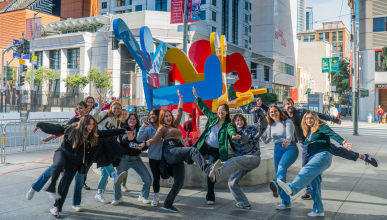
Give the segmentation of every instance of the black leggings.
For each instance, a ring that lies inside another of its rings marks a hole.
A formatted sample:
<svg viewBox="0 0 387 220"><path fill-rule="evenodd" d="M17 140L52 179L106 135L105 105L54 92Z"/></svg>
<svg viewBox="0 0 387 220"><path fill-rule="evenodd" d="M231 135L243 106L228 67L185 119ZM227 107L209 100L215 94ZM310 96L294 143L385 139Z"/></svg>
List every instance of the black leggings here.
<svg viewBox="0 0 387 220"><path fill-rule="evenodd" d="M149 158L149 163L150 167L153 177L153 187L154 193L159 193L160 189L160 160L150 159Z"/></svg>

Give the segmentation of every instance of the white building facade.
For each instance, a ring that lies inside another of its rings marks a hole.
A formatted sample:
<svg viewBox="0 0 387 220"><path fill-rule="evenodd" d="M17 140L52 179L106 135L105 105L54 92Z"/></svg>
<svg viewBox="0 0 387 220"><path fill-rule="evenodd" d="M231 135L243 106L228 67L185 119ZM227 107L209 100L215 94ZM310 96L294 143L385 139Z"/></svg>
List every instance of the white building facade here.
<svg viewBox="0 0 387 220"><path fill-rule="evenodd" d="M297 32L305 32L306 30L306 0L297 0Z"/></svg>

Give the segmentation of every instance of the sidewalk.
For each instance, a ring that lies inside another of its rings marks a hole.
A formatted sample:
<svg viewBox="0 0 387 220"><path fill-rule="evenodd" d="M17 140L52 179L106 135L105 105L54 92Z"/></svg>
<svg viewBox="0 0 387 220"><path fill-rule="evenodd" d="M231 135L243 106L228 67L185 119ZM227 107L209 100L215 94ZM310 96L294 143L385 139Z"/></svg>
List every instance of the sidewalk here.
<svg viewBox="0 0 387 220"><path fill-rule="evenodd" d="M241 210L235 207L235 202L228 188L223 190L216 189L216 205L207 205L205 199L206 189L182 189L177 198L174 205L179 209L179 213L171 213L160 209L170 188L162 188L160 194L160 203L158 208L138 202L137 200L141 187L140 185L129 185L130 192L124 194L124 203L119 206L105 205L95 201L94 197L99 176L91 172L88 176L87 184L93 189L89 191L83 190L82 206L85 210L79 213L75 212L71 209L71 204L73 189L72 185L61 214L61 219L186 219L283 219L310 219L305 215L312 210L313 200L304 201L300 199L303 191L292 198L292 210L277 211L274 207L280 203L280 199L274 198L267 184L244 188L253 210ZM387 213L386 205L387 201L387 152L387 140L375 137L343 135L345 139L354 144L354 151L362 153L368 153L378 159L380 167L365 166L363 161L359 160L355 162L336 157L333 158L332 166L325 172L322 184L322 193L325 210L325 219L386 219ZM45 169L53 163L51 158L16 171L2 175L2 173L42 159L47 158L53 155L54 150L7 155L7 164L0 164L0 219L4 220L13 219L56 219L48 212L53 203L44 192L36 193L33 199L28 201L25 197L32 184ZM298 159L288 171L287 179L291 181L295 178L301 167L301 150ZM114 198L110 180L104 197L110 201ZM273 143L263 146L269 149L273 149ZM153 188L149 197L153 197Z"/></svg>

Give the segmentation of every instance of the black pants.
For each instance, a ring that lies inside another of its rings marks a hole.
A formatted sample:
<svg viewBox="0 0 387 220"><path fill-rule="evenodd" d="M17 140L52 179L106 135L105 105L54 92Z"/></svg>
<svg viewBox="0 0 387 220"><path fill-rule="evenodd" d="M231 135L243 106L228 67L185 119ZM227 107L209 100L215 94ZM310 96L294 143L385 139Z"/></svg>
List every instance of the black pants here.
<svg viewBox="0 0 387 220"><path fill-rule="evenodd" d="M219 148L212 147L207 144L205 141L200 149L200 153L203 155L208 155L209 159L209 163L211 164L218 160L220 158L219 149ZM210 178L208 176L207 179L208 192L206 196L206 200L209 201L215 201L215 192L214 190L215 186L215 182L212 182Z"/></svg>
<svg viewBox="0 0 387 220"><path fill-rule="evenodd" d="M153 189L154 193L159 193L160 189L160 168L159 170L160 164L160 160L150 159L149 158L149 163L150 167L153 177Z"/></svg>
<svg viewBox="0 0 387 220"><path fill-rule="evenodd" d="M169 208L172 206L175 199L184 184L185 175L185 171L184 162L179 162L170 166L172 166L173 177L174 179L174 183L171 189L164 202L164 207Z"/></svg>

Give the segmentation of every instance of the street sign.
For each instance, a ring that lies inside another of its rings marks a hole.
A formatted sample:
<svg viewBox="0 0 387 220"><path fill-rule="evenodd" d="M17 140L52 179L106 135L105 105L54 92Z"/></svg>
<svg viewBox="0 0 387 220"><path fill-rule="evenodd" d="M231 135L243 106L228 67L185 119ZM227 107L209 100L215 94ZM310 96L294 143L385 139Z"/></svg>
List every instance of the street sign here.
<svg viewBox="0 0 387 220"><path fill-rule="evenodd" d="M330 68L329 67L329 58L322 58L322 73L328 73Z"/></svg>
<svg viewBox="0 0 387 220"><path fill-rule="evenodd" d="M349 100L352 101L352 95L349 95Z"/></svg>
<svg viewBox="0 0 387 220"><path fill-rule="evenodd" d="M331 60L331 72L339 72L339 57L332 57Z"/></svg>
<svg viewBox="0 0 387 220"><path fill-rule="evenodd" d="M30 54L22 54L22 59L25 60L29 60L30 58Z"/></svg>
<svg viewBox="0 0 387 220"><path fill-rule="evenodd" d="M332 85L331 88L332 93L333 92L336 91L336 86Z"/></svg>
<svg viewBox="0 0 387 220"><path fill-rule="evenodd" d="M31 55L31 59L33 60L37 60L37 56L35 55Z"/></svg>
<svg viewBox="0 0 387 220"><path fill-rule="evenodd" d="M31 62L33 64L37 64L37 60L32 59Z"/></svg>
<svg viewBox="0 0 387 220"><path fill-rule="evenodd" d="M25 64L25 60L20 59L19 62L19 64Z"/></svg>
<svg viewBox="0 0 387 220"><path fill-rule="evenodd" d="M21 54L18 54L18 53L14 51L13 54L13 58L19 58L20 59L21 58Z"/></svg>
<svg viewBox="0 0 387 220"><path fill-rule="evenodd" d="M19 40L13 40L13 45L16 45L14 46L19 45L21 44Z"/></svg>

